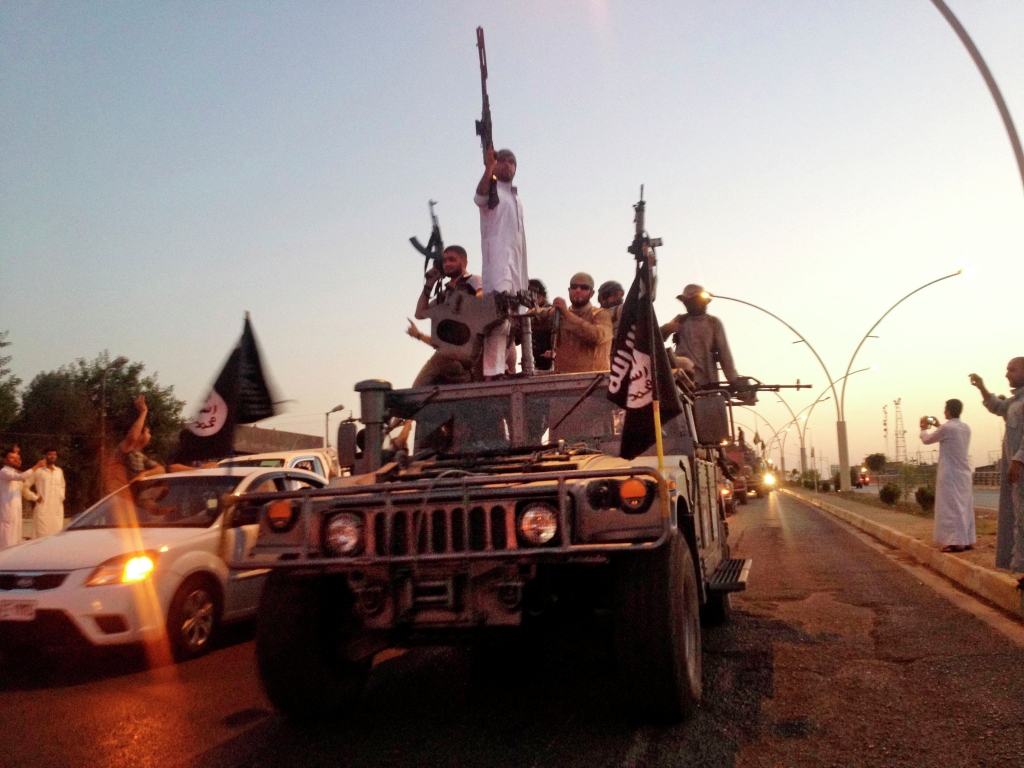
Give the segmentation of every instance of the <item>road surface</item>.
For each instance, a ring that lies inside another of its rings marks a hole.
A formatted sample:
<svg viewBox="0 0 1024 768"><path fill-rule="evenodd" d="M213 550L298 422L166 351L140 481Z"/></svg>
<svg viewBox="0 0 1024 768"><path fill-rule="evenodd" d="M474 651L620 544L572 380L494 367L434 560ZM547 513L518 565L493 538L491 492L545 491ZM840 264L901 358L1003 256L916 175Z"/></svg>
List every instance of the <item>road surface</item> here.
<svg viewBox="0 0 1024 768"><path fill-rule="evenodd" d="M5 661L0 676L0 764L6 768L61 766L134 766L206 768L293 766L677 766L1021 766L1024 745L1024 629L800 501L774 493L741 508L730 524L735 553L755 559L749 589L735 600L733 622L704 633L705 704L691 722L671 727L638 726L623 718L617 706L605 634L586 623L535 650L529 673L505 682L470 680L466 651L456 649L414 650L377 666L356 719L301 727L273 715L254 675L251 630L241 629L222 647L201 660L147 672L127 654L69 665L74 672Z"/></svg>

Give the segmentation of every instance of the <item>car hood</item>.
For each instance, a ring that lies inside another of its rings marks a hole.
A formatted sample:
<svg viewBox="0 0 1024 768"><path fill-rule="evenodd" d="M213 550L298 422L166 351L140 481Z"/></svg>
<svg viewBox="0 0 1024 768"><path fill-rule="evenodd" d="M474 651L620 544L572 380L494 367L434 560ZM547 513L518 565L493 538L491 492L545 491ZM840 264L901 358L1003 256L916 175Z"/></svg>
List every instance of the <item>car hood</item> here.
<svg viewBox="0 0 1024 768"><path fill-rule="evenodd" d="M109 559L126 553L144 550L159 550L163 547L170 548L202 535L211 529L205 528L106 528L102 529L72 529L0 551L0 571L12 571L71 570L94 567Z"/></svg>

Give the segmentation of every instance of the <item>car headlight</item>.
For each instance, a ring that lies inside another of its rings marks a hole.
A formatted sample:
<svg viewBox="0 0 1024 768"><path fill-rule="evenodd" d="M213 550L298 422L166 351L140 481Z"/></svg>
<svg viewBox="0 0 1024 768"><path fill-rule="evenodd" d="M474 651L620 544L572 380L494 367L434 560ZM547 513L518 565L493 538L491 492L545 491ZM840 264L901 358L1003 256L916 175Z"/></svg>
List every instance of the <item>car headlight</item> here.
<svg viewBox="0 0 1024 768"><path fill-rule="evenodd" d="M767 485L774 485L776 481L773 475L768 474L764 476L764 483Z"/></svg>
<svg viewBox="0 0 1024 768"><path fill-rule="evenodd" d="M276 533L285 533L291 529L298 517L297 513L302 501L294 500L279 500L271 503L267 505L266 517L267 523L271 530Z"/></svg>
<svg viewBox="0 0 1024 768"><path fill-rule="evenodd" d="M85 586L98 586L125 583L132 583L142 581L149 577L155 568L157 557L156 552L141 552L121 555L106 561L98 566L89 577L86 582Z"/></svg>
<svg viewBox="0 0 1024 768"><path fill-rule="evenodd" d="M731 490L727 487L722 487L720 491L721 495L724 497L729 497L731 494Z"/></svg>
<svg viewBox="0 0 1024 768"><path fill-rule="evenodd" d="M558 528L557 512L546 504L535 503L527 506L520 517L519 528L524 539L529 543L537 546L546 544L554 538Z"/></svg>
<svg viewBox="0 0 1024 768"><path fill-rule="evenodd" d="M362 548L364 522L360 515L345 512L334 515L328 521L324 531L324 544L328 551L335 555L349 555L357 553Z"/></svg>

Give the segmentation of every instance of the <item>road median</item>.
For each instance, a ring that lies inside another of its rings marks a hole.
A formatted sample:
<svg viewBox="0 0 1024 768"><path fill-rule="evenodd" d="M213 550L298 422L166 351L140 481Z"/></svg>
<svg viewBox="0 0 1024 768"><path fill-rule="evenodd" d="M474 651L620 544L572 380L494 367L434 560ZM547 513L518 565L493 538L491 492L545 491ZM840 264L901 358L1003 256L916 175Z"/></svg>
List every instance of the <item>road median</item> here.
<svg viewBox="0 0 1024 768"><path fill-rule="evenodd" d="M787 488L783 487L780 491L814 506L868 534L882 542L907 554L960 586L1019 618L1024 618L1024 606L1021 593L1017 588L1017 579L1010 575L969 562L952 554L944 553L929 543L849 509Z"/></svg>

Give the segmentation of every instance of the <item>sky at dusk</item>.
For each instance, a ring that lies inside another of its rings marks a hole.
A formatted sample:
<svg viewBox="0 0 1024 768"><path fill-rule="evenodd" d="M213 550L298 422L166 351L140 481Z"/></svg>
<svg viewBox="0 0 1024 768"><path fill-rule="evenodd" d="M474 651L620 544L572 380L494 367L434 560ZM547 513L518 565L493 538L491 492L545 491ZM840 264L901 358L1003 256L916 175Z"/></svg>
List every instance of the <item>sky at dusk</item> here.
<svg viewBox="0 0 1024 768"><path fill-rule="evenodd" d="M511 3L5 3L0 6L0 328L9 331L14 372L23 379L105 351L143 362L195 410L251 314L267 363L289 411L262 425L322 435L324 412L341 403L358 411L353 383L376 377L407 387L431 350L404 334L422 283L422 261L407 239L429 235L428 199L435 199L445 242L468 248L471 271L479 271L479 220L471 197L483 166L473 123L481 109L474 27L486 28L495 142L517 152L531 276L545 280L551 296L566 295L569 277L579 269L629 285L633 203L645 184L650 234L661 238L657 311L662 323L683 309L674 297L688 282L765 307L799 330L818 350L834 378L842 376L857 343L890 304L930 280L967 268L965 274L934 285L898 307L866 343L852 368L878 367L851 377L845 400L852 460L883 449L882 405L889 404L891 454L894 398L901 398L909 452L919 450L917 417L940 413L947 397L965 400L975 465L999 448L1001 422L983 410L966 376L977 371L993 391L1006 392L1005 363L1023 352L1021 300L1024 290L1024 190L1003 125L983 80L953 31L929 0L615 3L530 1ZM828 383L817 361L783 324L749 307L719 299L709 307L725 324L739 371L770 383L810 382L814 389L784 395L795 412L814 401ZM1024 130L1024 5L1017 0L948 0L988 62L1020 130ZM834 401L815 407L810 430L816 449L837 464ZM787 410L769 393L739 419L766 436L789 420ZM796 466L798 442L788 436L787 466Z"/></svg>

